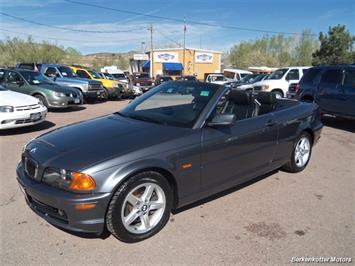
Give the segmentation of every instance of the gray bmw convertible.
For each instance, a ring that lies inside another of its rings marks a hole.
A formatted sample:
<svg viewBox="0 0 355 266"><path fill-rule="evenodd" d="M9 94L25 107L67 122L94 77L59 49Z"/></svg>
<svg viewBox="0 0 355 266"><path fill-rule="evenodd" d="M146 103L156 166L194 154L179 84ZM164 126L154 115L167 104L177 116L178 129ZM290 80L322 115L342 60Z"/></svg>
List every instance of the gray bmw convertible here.
<svg viewBox="0 0 355 266"><path fill-rule="evenodd" d="M63 229L81 232L101 233L106 229L119 239L126 242L134 242L146 239L160 231L168 221L171 211L232 187L279 168L292 172L300 172L306 167L310 159L313 145L318 141L322 129L318 107L313 103L303 103L295 100L277 99L273 93L261 92L255 95L242 91L234 91L218 85L185 81L163 83L136 99L120 112L56 129L31 141L25 146L17 170L17 179L27 203L32 210L49 222Z"/></svg>

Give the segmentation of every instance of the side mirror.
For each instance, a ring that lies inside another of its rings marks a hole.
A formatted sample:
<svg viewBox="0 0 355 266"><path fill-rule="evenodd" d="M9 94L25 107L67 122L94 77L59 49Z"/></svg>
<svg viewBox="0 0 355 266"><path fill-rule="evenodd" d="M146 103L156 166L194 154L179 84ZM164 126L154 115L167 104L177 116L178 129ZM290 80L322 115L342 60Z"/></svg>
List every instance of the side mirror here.
<svg viewBox="0 0 355 266"><path fill-rule="evenodd" d="M234 124L236 120L236 118L235 114L217 114L219 115L215 115L213 119L207 125L211 127L224 126L230 126Z"/></svg>

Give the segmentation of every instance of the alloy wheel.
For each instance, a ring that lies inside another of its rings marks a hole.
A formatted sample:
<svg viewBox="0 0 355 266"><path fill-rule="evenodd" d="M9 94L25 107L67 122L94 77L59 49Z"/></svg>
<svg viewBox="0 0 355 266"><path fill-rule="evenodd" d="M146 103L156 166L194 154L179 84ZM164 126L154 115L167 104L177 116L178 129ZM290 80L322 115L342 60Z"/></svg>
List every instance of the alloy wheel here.
<svg viewBox="0 0 355 266"><path fill-rule="evenodd" d="M306 165L310 157L310 147L311 147L309 139L307 137L303 136L304 137L300 138L296 145L295 152L295 162L298 168L299 167L300 168Z"/></svg>

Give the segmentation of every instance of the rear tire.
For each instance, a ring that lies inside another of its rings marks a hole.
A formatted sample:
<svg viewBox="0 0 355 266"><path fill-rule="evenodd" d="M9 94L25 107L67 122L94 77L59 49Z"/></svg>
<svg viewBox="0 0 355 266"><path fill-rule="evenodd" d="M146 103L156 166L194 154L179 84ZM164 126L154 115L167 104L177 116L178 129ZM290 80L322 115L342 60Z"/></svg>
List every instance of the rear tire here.
<svg viewBox="0 0 355 266"><path fill-rule="evenodd" d="M302 132L302 133L297 139L294 145L293 151L292 151L290 159L281 169L291 173L295 173L303 171L306 167L311 157L312 151L312 147L313 143L312 138L309 133L305 132Z"/></svg>
<svg viewBox="0 0 355 266"><path fill-rule="evenodd" d="M173 201L173 191L168 181L159 173L151 171L147 171L138 174L130 178L120 186L114 194L109 205L106 217L106 226L109 232L117 238L122 241L130 243L141 241L150 237L159 232L165 225L169 219Z"/></svg>

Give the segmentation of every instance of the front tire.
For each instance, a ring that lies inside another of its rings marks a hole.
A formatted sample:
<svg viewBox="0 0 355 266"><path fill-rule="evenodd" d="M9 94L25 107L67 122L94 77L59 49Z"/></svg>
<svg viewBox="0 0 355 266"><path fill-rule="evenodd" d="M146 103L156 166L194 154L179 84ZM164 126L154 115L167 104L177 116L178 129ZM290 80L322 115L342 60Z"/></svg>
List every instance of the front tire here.
<svg viewBox="0 0 355 266"><path fill-rule="evenodd" d="M41 95L37 94L33 96L36 98L47 108L49 107L48 103L45 97Z"/></svg>
<svg viewBox="0 0 355 266"><path fill-rule="evenodd" d="M114 194L109 205L106 217L106 226L109 232L122 241L131 243L141 241L150 237L159 232L165 225L169 219L173 201L173 192L169 183L161 174L151 171L147 171L138 174L130 178L120 186Z"/></svg>
<svg viewBox="0 0 355 266"><path fill-rule="evenodd" d="M302 171L306 168L311 157L312 151L312 139L309 133L305 132L303 132L299 137L295 143L289 162L288 162L281 168L284 170L288 172L295 173Z"/></svg>
<svg viewBox="0 0 355 266"><path fill-rule="evenodd" d="M277 99L280 99L284 97L284 95L282 91L278 90L275 90L271 92L274 93Z"/></svg>

